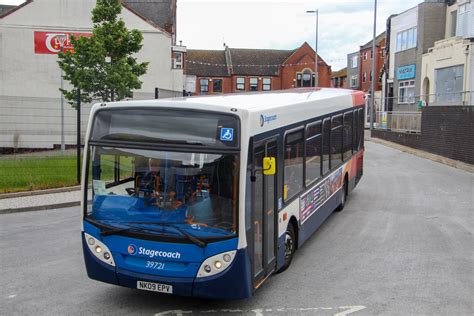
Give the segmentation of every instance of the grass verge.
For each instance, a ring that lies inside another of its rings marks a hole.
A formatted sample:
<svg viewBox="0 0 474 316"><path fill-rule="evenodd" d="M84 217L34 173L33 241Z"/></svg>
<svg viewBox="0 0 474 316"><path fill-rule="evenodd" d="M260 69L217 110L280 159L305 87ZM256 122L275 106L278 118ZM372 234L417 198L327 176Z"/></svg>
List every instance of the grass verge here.
<svg viewBox="0 0 474 316"><path fill-rule="evenodd" d="M18 192L23 191L36 190L54 188L76 185L76 156L55 156L40 158L36 157L32 158L25 158L14 160L0 160L0 193Z"/></svg>

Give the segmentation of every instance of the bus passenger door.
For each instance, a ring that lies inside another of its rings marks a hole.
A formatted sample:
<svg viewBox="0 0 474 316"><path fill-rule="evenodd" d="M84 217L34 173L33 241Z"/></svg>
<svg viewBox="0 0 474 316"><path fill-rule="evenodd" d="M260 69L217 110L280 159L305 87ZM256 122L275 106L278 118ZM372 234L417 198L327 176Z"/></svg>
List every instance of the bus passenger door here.
<svg viewBox="0 0 474 316"><path fill-rule="evenodd" d="M254 287L256 288L273 272L276 267L276 236L277 228L275 227L277 223L276 216L277 212L276 207L276 175L263 175L263 157L277 157L277 143L275 138L256 143L253 154L254 170L257 169L255 181L253 184L252 214L253 258L253 267Z"/></svg>

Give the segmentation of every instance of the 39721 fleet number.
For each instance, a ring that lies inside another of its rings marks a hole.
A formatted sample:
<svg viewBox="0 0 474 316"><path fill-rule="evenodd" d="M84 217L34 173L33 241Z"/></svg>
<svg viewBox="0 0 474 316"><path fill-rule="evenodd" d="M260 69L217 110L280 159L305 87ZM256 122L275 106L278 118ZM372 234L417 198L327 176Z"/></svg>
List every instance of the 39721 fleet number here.
<svg viewBox="0 0 474 316"><path fill-rule="evenodd" d="M161 262L150 261L146 261L146 268L161 270L163 270L165 268L165 264Z"/></svg>

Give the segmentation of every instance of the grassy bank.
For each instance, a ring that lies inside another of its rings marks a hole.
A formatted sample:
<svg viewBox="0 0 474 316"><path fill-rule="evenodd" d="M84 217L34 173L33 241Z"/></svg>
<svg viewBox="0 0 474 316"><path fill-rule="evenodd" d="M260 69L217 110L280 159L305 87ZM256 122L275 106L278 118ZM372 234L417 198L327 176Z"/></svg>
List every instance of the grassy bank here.
<svg viewBox="0 0 474 316"><path fill-rule="evenodd" d="M41 158L37 157L31 157L12 160L0 160L0 193L14 192L71 186L76 184L76 156L54 156Z"/></svg>

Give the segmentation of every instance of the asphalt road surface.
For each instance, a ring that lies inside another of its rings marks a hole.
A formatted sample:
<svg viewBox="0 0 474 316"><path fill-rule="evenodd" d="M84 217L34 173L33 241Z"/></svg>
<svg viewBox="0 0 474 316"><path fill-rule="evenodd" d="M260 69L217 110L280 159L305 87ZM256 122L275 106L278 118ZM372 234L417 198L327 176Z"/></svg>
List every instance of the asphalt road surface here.
<svg viewBox="0 0 474 316"><path fill-rule="evenodd" d="M358 187L351 195L344 211L333 214L310 240L296 253L292 265L286 272L271 277L255 294L253 298L241 301L215 301L171 296L113 286L88 279L85 272L80 239L80 212L78 207L54 210L0 215L0 314L10 315L19 314L111 314L178 315L197 314L218 315L226 313L232 315L346 315L409 315L474 315L474 309L474 200L474 175L437 163L370 142L366 142L365 173Z"/></svg>

